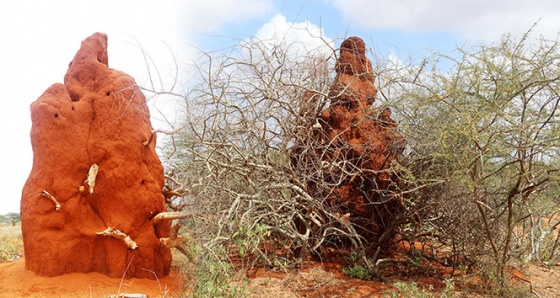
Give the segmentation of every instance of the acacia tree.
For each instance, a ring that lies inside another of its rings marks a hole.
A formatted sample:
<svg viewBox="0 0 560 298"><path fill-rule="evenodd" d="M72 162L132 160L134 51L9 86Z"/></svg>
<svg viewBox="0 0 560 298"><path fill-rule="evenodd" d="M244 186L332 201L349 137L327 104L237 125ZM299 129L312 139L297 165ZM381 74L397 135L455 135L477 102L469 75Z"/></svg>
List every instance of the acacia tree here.
<svg viewBox="0 0 560 298"><path fill-rule="evenodd" d="M553 192L558 186L558 155L559 149L560 57L558 40L532 39L528 33L519 40L505 35L498 44L486 45L482 44L468 49L458 49L458 55L450 56L436 53L416 67L387 68L380 76L384 85L379 88L394 105L398 121L408 143L406 163L408 187L415 190L409 194L429 208L430 222L424 221L416 227L418 231L430 231L430 235L453 247L456 251L480 261L480 255L491 254L499 285L504 288L506 264L512 256L522 254L525 243L529 242L531 247L530 259L543 253L544 241L552 236L551 232L559 224L557 218L552 217L558 210L558 195ZM548 247L547 257L557 257L557 236ZM552 218L545 226L542 222L543 215ZM545 212L540 206L548 206Z"/></svg>

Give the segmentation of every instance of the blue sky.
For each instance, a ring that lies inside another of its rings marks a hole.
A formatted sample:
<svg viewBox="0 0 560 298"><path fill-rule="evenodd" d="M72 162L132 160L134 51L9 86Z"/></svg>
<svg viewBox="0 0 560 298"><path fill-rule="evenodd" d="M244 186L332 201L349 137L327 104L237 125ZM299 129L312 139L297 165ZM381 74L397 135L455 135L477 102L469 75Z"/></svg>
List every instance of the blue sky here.
<svg viewBox="0 0 560 298"><path fill-rule="evenodd" d="M196 56L197 49L205 51L224 48L256 35L262 38L273 38L272 31L294 30L303 26L321 34L337 46L344 37L361 36L378 55L423 56L428 48L448 53L457 46L468 42L472 43L497 41L502 34L509 33L519 35L526 31L534 22L539 21L536 32L550 38L557 38L560 27L560 1L554 0L312 0L305 1L291 0L122 0L118 1L104 0L23 0L19 1L1 1L0 6L0 35L3 40L0 49L0 79L2 90L3 106L0 110L0 124L3 142L0 146L0 214L19 211L21 191L32 165L32 154L29 136L31 125L29 105L53 83L62 81L68 65L83 39L97 31L107 33L109 37L109 66L133 75L140 84L145 84L147 76L139 45L151 55L162 73L170 72L171 54L175 55L184 67ZM174 102L152 102L156 108L173 113ZM155 119L154 126L159 129L162 124Z"/></svg>
<svg viewBox="0 0 560 298"><path fill-rule="evenodd" d="M288 23L296 23L307 22L322 28L324 35L335 40L340 41L346 37L356 35L362 38L373 47L387 53L392 52L400 52L404 55L410 52L415 52L429 48L433 48L445 51L453 49L457 43L468 39L467 34L463 35L460 30L454 31L445 26L428 28L425 30L421 28L400 28L398 24L387 24L380 26L375 25L375 20L380 13L375 6L375 1L346 1L347 2L357 3L361 2L365 3L363 9L369 11L366 18L370 21L354 20L350 12L346 12L339 8L345 1L341 0L337 1L319 0L288 0L284 1L270 1L271 5L268 9L263 11L260 16L245 20L233 20L223 25L220 31L212 32L203 32L191 39L207 48L231 43L230 37L243 38L253 36L257 30L277 14L283 15ZM380 2L411 2L409 1L376 1ZM443 1L425 1L429 2L445 2Z"/></svg>

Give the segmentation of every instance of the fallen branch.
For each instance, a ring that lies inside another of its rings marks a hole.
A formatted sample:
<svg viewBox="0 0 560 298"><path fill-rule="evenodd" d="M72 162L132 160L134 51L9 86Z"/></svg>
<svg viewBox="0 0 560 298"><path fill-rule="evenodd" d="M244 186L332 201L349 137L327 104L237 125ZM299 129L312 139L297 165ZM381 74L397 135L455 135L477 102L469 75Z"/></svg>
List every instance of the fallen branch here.
<svg viewBox="0 0 560 298"><path fill-rule="evenodd" d="M59 211L60 210L62 206L57 200L55 197L45 190L43 190L40 194L39 192L39 196L42 196L47 198L54 202L55 206L55 211Z"/></svg>
<svg viewBox="0 0 560 298"><path fill-rule="evenodd" d="M194 216L193 215L193 214L185 212L161 212L154 216L152 220L154 224L155 223L165 220L169 220L186 218Z"/></svg>
<svg viewBox="0 0 560 298"><path fill-rule="evenodd" d="M98 232L95 234L111 237L122 240L128 248L133 249L133 250L137 248L138 248L138 246L135 241L134 241L126 234L117 229L110 227L107 228L107 229L101 232Z"/></svg>

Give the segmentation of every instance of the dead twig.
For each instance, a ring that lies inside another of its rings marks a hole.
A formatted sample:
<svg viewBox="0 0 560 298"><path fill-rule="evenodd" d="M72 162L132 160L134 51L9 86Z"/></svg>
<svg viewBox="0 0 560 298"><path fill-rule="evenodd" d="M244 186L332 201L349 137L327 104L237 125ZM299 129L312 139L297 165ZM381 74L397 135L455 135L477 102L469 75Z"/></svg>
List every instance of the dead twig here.
<svg viewBox="0 0 560 298"><path fill-rule="evenodd" d="M138 248L138 246L135 241L134 241L126 234L117 229L110 227L109 226L106 230L99 232L95 233L98 235L106 236L111 237L122 240L128 248L132 249L133 250L137 248Z"/></svg>
<svg viewBox="0 0 560 298"><path fill-rule="evenodd" d="M59 211L60 210L62 206L53 195L51 195L48 191L44 190L40 193L39 192L39 196L42 196L47 198L54 202L55 206L55 211Z"/></svg>
<svg viewBox="0 0 560 298"><path fill-rule="evenodd" d="M185 212L162 212L158 214L151 220L154 224L164 220L168 220L179 219L188 218L193 216L193 214Z"/></svg>

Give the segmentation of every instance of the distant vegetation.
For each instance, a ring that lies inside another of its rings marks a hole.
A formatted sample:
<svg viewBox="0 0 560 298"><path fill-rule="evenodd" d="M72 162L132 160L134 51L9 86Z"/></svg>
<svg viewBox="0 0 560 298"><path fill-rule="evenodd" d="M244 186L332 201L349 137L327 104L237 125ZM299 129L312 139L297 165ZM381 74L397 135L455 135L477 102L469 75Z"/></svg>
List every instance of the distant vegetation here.
<svg viewBox="0 0 560 298"><path fill-rule="evenodd" d="M6 213L8 214L0 215L0 225L5 226L14 226L20 223L20 214L18 213Z"/></svg>
<svg viewBox="0 0 560 298"><path fill-rule="evenodd" d="M17 213L7 213L9 214L0 215L0 262L7 261L12 261L17 259L23 256L23 242L21 234L21 230L19 226L20 222L20 215Z"/></svg>

